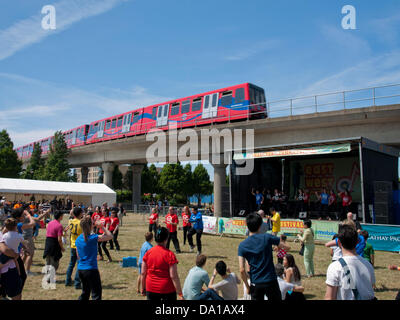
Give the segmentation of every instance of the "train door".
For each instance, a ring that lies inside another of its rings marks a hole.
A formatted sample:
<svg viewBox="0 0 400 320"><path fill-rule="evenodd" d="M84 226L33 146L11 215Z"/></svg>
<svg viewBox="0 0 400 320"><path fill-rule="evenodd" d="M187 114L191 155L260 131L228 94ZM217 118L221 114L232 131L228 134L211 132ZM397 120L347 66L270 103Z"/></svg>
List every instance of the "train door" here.
<svg viewBox="0 0 400 320"><path fill-rule="evenodd" d="M218 93L208 95L204 96L203 104L202 119L204 119L212 117L217 117L218 109Z"/></svg>
<svg viewBox="0 0 400 320"><path fill-rule="evenodd" d="M158 106L157 118L156 123L157 126L163 126L168 124L169 106L169 104L165 104L167 105L162 105Z"/></svg>
<svg viewBox="0 0 400 320"><path fill-rule="evenodd" d="M131 123L131 118L132 114L130 112L129 114L125 114L123 117L123 121L122 132L123 133L129 132Z"/></svg>
<svg viewBox="0 0 400 320"><path fill-rule="evenodd" d="M99 124L98 131L97 131L98 133L97 138L102 138L104 135L104 129L105 121L101 121Z"/></svg>

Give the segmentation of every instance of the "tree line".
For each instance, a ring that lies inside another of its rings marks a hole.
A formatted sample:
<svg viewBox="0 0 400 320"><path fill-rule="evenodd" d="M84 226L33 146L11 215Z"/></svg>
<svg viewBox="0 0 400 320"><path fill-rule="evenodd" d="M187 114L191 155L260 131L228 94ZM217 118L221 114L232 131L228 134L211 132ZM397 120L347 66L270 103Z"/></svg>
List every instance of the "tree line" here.
<svg viewBox="0 0 400 320"><path fill-rule="evenodd" d="M56 132L52 143L49 147L49 151L46 160L42 156L42 147L37 143L34 144L32 153L28 163L26 169L22 169L22 162L19 160L13 144L6 130L0 131L0 177L55 181L73 182L77 180L76 176L68 163L69 150L65 141L64 136L60 130ZM141 177L141 185L143 200L167 200L172 204L184 204L188 202L188 198L194 195L199 199L199 204L201 195L208 195L212 193L213 185L206 169L202 164L198 164L192 172L190 163L183 166L179 162L175 164L165 164L159 173L154 164L144 166ZM133 180L133 176L131 168L128 169L127 173L123 176L118 167L119 166L115 166L112 179L112 188L117 191L117 194L120 201L131 200ZM102 182L102 176L99 181Z"/></svg>

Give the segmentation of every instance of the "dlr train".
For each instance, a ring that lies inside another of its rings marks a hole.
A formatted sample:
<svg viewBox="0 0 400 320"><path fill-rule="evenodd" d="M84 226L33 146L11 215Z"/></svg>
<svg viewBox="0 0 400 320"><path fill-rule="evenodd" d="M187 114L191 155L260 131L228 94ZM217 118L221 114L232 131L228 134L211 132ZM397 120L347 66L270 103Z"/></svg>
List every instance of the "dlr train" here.
<svg viewBox="0 0 400 320"><path fill-rule="evenodd" d="M191 127L223 122L263 118L267 117L265 94L264 89L250 83L242 84L211 91L140 108L92 122L63 132L66 144L70 148L97 143L110 140L144 134L155 128L163 130ZM42 149L42 154L48 153L54 137L48 137L15 149L20 159L30 158L35 143L39 143Z"/></svg>

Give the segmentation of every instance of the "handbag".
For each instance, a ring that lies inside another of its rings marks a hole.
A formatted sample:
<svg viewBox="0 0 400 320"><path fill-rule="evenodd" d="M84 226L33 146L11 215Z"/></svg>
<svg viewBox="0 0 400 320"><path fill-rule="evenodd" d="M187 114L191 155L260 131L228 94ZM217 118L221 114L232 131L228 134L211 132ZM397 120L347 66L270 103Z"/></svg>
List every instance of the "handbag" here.
<svg viewBox="0 0 400 320"><path fill-rule="evenodd" d="M304 254L304 243L302 243L301 246L299 253L299 255L303 256Z"/></svg>

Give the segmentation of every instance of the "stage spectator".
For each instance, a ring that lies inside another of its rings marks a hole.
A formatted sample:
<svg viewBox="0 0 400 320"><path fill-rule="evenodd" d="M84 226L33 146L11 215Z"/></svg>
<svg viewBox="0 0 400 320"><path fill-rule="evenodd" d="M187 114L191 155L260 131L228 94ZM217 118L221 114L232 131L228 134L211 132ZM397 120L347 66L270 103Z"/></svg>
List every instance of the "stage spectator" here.
<svg viewBox="0 0 400 320"><path fill-rule="evenodd" d="M75 244L76 244L78 259L78 271L82 286L82 293L79 298L79 300L89 300L90 294L93 300L101 300L102 296L102 288L100 274L98 268L97 260L98 242L106 242L112 239L112 234L102 225L101 221L97 220L94 225L90 217L87 216L81 219L80 225L83 232L76 240ZM102 229L103 232L100 235L93 232L96 223L96 229Z"/></svg>
<svg viewBox="0 0 400 320"><path fill-rule="evenodd" d="M146 288L147 299L157 301L175 301L177 297L176 298L177 293L182 300L183 298L180 281L177 269L178 261L174 253L166 248L169 234L168 229L162 227L157 230L155 237L156 246L147 251L143 258L142 267L142 287Z"/></svg>
<svg viewBox="0 0 400 320"><path fill-rule="evenodd" d="M64 250L62 239L63 235L63 226L61 225L61 221L63 217L63 212L58 210L54 211L54 219L48 225L46 231L46 238L45 247L43 255L43 258L46 259L46 265L50 265L54 267L55 271L57 271L59 266L59 261L62 256L62 252L66 251Z"/></svg>
<svg viewBox="0 0 400 320"><path fill-rule="evenodd" d="M342 256L342 251L340 247L336 242L337 237L338 239L338 234L335 234L332 239L333 240L335 241L334 245L330 247L331 251L332 262L339 260ZM326 245L329 243L326 243L325 246L328 247L330 246Z"/></svg>
<svg viewBox="0 0 400 320"><path fill-rule="evenodd" d="M263 195L262 194L259 190L256 190L255 193L253 188L252 193L252 194L255 198L256 208L256 210L260 210L262 205L263 205L264 199Z"/></svg>
<svg viewBox="0 0 400 320"><path fill-rule="evenodd" d="M137 281L137 293L141 294L144 296L146 295L145 291L146 291L144 286L141 290L142 278L141 274L142 264L143 258L147 251L151 249L153 246L151 243L153 239L153 233L148 231L145 235L145 242L142 244L139 256L138 266L139 268L139 273Z"/></svg>
<svg viewBox="0 0 400 320"><path fill-rule="evenodd" d="M331 189L329 194L328 205L328 214L336 217L336 221L339 218L337 212L337 198L335 193L333 189Z"/></svg>
<svg viewBox="0 0 400 320"><path fill-rule="evenodd" d="M79 235L82 234L82 229L80 223L83 217L83 212L81 208L73 208L73 219L69 220L69 227L64 231L70 230L70 260L69 265L66 272L66 277L65 286L72 286L72 276L73 270L78 259L76 246L75 242ZM81 282L79 276L78 270L76 270L74 281L74 285L76 289L81 289Z"/></svg>
<svg viewBox="0 0 400 320"><path fill-rule="evenodd" d="M360 233L364 238L366 243L363 253L363 257L372 264L373 267L374 265L374 251L373 246L369 243L367 241L368 237L369 239L369 235L368 231L364 230L361 230Z"/></svg>
<svg viewBox="0 0 400 320"><path fill-rule="evenodd" d="M0 295L4 297L7 296L14 300L21 300L21 295L23 286L21 277L18 271L18 265L17 258L19 258L19 254L5 244L1 230L0 232L0 257L3 257L4 264L0 262Z"/></svg>
<svg viewBox="0 0 400 320"><path fill-rule="evenodd" d="M300 212L304 212L304 193L302 189L299 189L297 194L295 198L296 202L296 214L298 217Z"/></svg>
<svg viewBox="0 0 400 320"><path fill-rule="evenodd" d="M183 228L183 242L184 246L186 244L187 234L191 227L190 218L190 213L188 205L183 208L182 214Z"/></svg>
<svg viewBox="0 0 400 320"><path fill-rule="evenodd" d="M204 284L207 288L210 281L207 271L203 269L207 260L206 256L202 254L196 256L196 266L190 269L188 274L185 280L183 288L183 296L185 300L198 300L202 292Z"/></svg>
<svg viewBox="0 0 400 320"><path fill-rule="evenodd" d="M271 205L272 195L271 196L271 192L268 188L267 191L264 187L263 193L264 201L264 205L262 209L267 212L269 212L269 209Z"/></svg>
<svg viewBox="0 0 400 320"><path fill-rule="evenodd" d="M278 211L276 211L274 207L271 207L270 210L270 214L272 214L266 217L272 222L272 235L277 236L277 235L280 231L281 225L281 220L280 215Z"/></svg>
<svg viewBox="0 0 400 320"><path fill-rule="evenodd" d="M314 241L314 233L311 227L312 223L311 224L311 220L305 220L304 223L304 231L302 231L302 235L299 234L298 237L301 242L304 246L304 263L307 277L309 278L313 276L314 276L314 262L313 260L315 248Z"/></svg>
<svg viewBox="0 0 400 320"><path fill-rule="evenodd" d="M288 282L283 279L284 273L284 269L283 265L279 263L275 265L275 270L277 277L277 278L282 300L296 300L294 299L290 299L291 296L294 296L293 293L300 293L303 298L302 300L305 300L303 295L302 294L303 291L304 293L304 287L300 285L296 285L292 283ZM292 295L288 294L293 291Z"/></svg>
<svg viewBox="0 0 400 320"><path fill-rule="evenodd" d="M279 264L283 264L283 259L286 255L288 250L290 250L290 245L289 247L286 241L287 241L287 236L283 234L281 235L280 236L280 242L285 246L279 249L276 246L274 250L277 251L277 260Z"/></svg>
<svg viewBox="0 0 400 320"><path fill-rule="evenodd" d="M177 235L177 227L179 223L178 217L176 211L177 210L173 207L169 207L169 211L165 218L165 222L169 233L168 242L167 240L166 248L169 249L171 239L173 243L175 248L176 253L181 253L180 248L179 241Z"/></svg>
<svg viewBox="0 0 400 320"><path fill-rule="evenodd" d="M318 220L320 220L323 218L328 217L329 221L330 220L332 219L329 217L328 209L329 201L329 196L325 188L324 188L320 194L317 192L315 192L315 194L319 202L319 216Z"/></svg>
<svg viewBox="0 0 400 320"><path fill-rule="evenodd" d="M238 250L239 266L242 279L247 289L247 293L251 295L252 300L264 301L264 295L267 295L268 299L274 301L281 300L281 296L273 262L272 247L274 245L278 246L279 249L285 246L280 242L280 238L274 236L269 234L260 234L258 232L263 222L261 216L255 213L250 213L246 218L246 224L250 232L250 236L239 244ZM249 267L250 285L248 281L248 276L246 264L246 260Z"/></svg>
<svg viewBox="0 0 400 320"><path fill-rule="evenodd" d="M348 218L343 222L353 226L359 234L362 229L362 227L359 221L356 220L358 219L354 219L353 214L352 212L348 212L346 217Z"/></svg>
<svg viewBox="0 0 400 320"><path fill-rule="evenodd" d="M159 215L157 207L159 206L156 206L156 208L153 208L149 218L149 232L154 232L154 234L155 234L157 230L158 222Z"/></svg>
<svg viewBox="0 0 400 320"><path fill-rule="evenodd" d="M279 189L274 189L274 193L272 197L272 207L278 211L282 210L281 209L281 195L278 190ZM271 208L270 209L271 211Z"/></svg>
<svg viewBox="0 0 400 320"><path fill-rule="evenodd" d="M340 198L341 196L342 202L342 209L341 220L345 219L347 213L351 211L350 207L352 203L352 197L350 194L349 190L345 189L345 191L339 193Z"/></svg>
<svg viewBox="0 0 400 320"><path fill-rule="evenodd" d="M193 235L196 234L197 255L198 254L199 256L202 252L202 247L201 238L203 231L203 226L202 215L200 211L199 213L197 207L193 207L192 209L192 213L189 221L192 223L192 226L188 233L188 240L190 248L190 252L193 252L194 247L193 240Z"/></svg>
<svg viewBox="0 0 400 320"><path fill-rule="evenodd" d="M304 192L303 196L304 204L304 209L307 213L310 209L310 193L308 189L305 189Z"/></svg>
<svg viewBox="0 0 400 320"><path fill-rule="evenodd" d="M240 284L240 281L236 275L230 271L227 267L225 262L221 260L217 262L208 286L208 288L205 292L200 295L199 300L238 300L238 289L237 285ZM221 276L223 280L215 284L213 283L218 273ZM222 297L216 292L221 291Z"/></svg>
<svg viewBox="0 0 400 320"><path fill-rule="evenodd" d="M358 233L351 225L340 225L338 235L339 245L342 249L343 257L337 261L331 263L328 267L326 281L327 287L325 297L326 300L374 300L374 294L375 276L373 266L363 258L358 255L355 250L358 239Z"/></svg>
<svg viewBox="0 0 400 320"><path fill-rule="evenodd" d="M7 218L8 216L5 211L4 206L4 204L2 203L0 203L0 227L1 229L4 225L4 222Z"/></svg>
<svg viewBox="0 0 400 320"><path fill-rule="evenodd" d="M269 222L264 222L264 219L263 222L259 230L259 233L267 233L270 229L271 231L270 224L270 220L267 221ZM260 210L256 213L260 215L263 220L265 217L265 212L262 210ZM249 236L249 230L250 229L246 228L246 236Z"/></svg>
<svg viewBox="0 0 400 320"><path fill-rule="evenodd" d="M125 218L126 214L126 211L121 202L120 204L119 202L118 207L119 211L118 212L118 218L121 224L122 227L122 223L121 222L124 216Z"/></svg>
<svg viewBox="0 0 400 320"><path fill-rule="evenodd" d="M117 210L119 209L117 208L113 208L111 212L110 222L109 226L109 230L112 234L113 235L113 239L109 241L110 245L110 249L113 250L114 248L114 243L116 251L120 251L120 246L118 241L119 227L120 223L119 219L117 215L119 214Z"/></svg>

